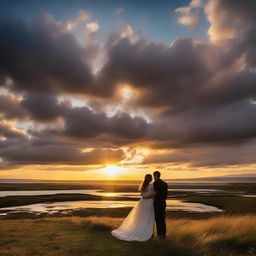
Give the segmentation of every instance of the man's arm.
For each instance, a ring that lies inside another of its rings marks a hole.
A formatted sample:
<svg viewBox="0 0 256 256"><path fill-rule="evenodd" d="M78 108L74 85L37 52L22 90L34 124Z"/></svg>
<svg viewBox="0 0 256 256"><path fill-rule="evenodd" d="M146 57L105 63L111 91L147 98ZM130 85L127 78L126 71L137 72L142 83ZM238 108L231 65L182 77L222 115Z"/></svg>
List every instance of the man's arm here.
<svg viewBox="0 0 256 256"><path fill-rule="evenodd" d="M168 185L169 184L165 183L165 199L169 198L168 197Z"/></svg>

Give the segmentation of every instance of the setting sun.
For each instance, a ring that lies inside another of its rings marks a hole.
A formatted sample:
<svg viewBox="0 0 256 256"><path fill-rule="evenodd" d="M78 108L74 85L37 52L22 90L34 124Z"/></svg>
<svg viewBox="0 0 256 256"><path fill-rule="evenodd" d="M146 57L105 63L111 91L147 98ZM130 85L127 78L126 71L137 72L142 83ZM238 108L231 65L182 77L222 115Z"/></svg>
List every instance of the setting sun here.
<svg viewBox="0 0 256 256"><path fill-rule="evenodd" d="M119 173L120 169L121 168L115 165L110 165L108 166L103 169L104 173L110 176L113 176Z"/></svg>

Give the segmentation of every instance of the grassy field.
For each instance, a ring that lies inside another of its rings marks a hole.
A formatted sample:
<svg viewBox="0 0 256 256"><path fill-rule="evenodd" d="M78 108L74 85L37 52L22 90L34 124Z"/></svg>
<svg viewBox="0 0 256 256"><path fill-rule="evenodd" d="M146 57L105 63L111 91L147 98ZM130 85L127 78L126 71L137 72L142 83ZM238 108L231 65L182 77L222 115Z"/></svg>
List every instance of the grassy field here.
<svg viewBox="0 0 256 256"><path fill-rule="evenodd" d="M208 194L199 194L192 192L168 192L171 198L189 202L201 203L216 206L224 210L224 213L200 213L180 211L167 212L167 226L168 233L166 241L159 241L154 237L145 243L120 241L111 236L110 231L119 225L125 216L130 212L131 208L101 209L83 209L72 211L68 216L59 212L49 216L46 212L40 215L28 212L12 213L0 216L0 256L111 256L149 256L153 255L164 256L256 256L256 198L244 197L231 193L242 191L249 194L255 194L255 184L239 184L231 184L210 187L232 192L220 195L219 192ZM109 200L110 198L92 195L72 194L60 194L56 195L22 196L14 196L0 197L0 207L23 205L35 203L86 200ZM0 184L0 190L80 189L96 188L94 184L67 184L57 183L55 184ZM137 191L137 187L124 184L120 186L105 184L98 188L108 191ZM206 185L173 185L172 188L202 188ZM111 200L138 200L130 198L111 197Z"/></svg>
<svg viewBox="0 0 256 256"><path fill-rule="evenodd" d="M241 214L256 213L256 198L243 197L230 195L192 195L190 196L186 196L179 199L181 199L188 202L203 203L203 204L212 205L218 207L222 209L227 213L232 214Z"/></svg>
<svg viewBox="0 0 256 256"><path fill-rule="evenodd" d="M0 256L7 256L93 256L149 256L153 255L166 256L246 256L256 256L256 224L256 215L244 215L242 216L230 216L216 217L205 220L175 219L167 219L168 235L166 241L159 241L154 237L150 240L146 242L130 242L120 241L111 236L110 231L121 223L122 218L90 217L83 218L79 217L48 218L34 219L10 220L0 220Z"/></svg>

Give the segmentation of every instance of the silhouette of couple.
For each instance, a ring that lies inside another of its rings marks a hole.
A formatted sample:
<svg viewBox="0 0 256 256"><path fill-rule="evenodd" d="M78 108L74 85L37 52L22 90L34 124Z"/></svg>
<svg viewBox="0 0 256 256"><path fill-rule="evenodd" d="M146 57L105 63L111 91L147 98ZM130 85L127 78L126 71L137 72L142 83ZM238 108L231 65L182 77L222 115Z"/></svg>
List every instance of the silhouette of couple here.
<svg viewBox="0 0 256 256"><path fill-rule="evenodd" d="M145 175L144 181L142 183L139 188L141 196L140 200L139 200L119 227L111 232L113 236L121 240L132 241L145 241L151 238L154 230L154 224L156 223L157 234L159 238L165 238L166 234L165 214L166 206L166 201L168 193L168 187L167 183L160 178L161 174L158 170L153 173L154 178L154 182L152 184L152 175L150 174Z"/></svg>

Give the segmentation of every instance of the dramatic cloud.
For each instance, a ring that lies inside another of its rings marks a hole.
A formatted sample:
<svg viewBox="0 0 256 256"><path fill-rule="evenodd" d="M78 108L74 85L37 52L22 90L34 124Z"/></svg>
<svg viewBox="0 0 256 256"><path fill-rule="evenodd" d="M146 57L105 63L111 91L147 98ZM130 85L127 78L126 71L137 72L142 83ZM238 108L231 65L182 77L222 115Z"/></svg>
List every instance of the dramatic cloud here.
<svg viewBox="0 0 256 256"><path fill-rule="evenodd" d="M76 18L65 21L57 21L50 14L45 14L34 23L29 24L20 20L2 18L0 22L0 70L1 86L8 92L0 94L0 115L3 120L0 124L0 157L3 165L50 164L85 165L136 160L144 164L165 163L186 163L192 166L207 166L255 163L253 152L255 148L256 126L256 48L255 1L221 0L198 1L194 0L187 6L175 10L180 16L178 22L191 27L198 25L199 9L203 9L209 22L209 40L199 41L188 38L178 38L169 45L161 41L150 41L141 31L137 31L125 22L120 22L117 29L104 36L100 34L100 24L92 19L91 13L83 9ZM148 153L141 153L145 147Z"/></svg>
<svg viewBox="0 0 256 256"><path fill-rule="evenodd" d="M3 148L0 147L0 154L4 161L9 162L13 164L50 164L83 165L87 165L106 164L115 163L121 161L124 156L122 150L112 150L98 149L92 150L88 152L84 152L80 149L71 144L54 142L52 141L23 140L18 143L20 144L13 143Z"/></svg>
<svg viewBox="0 0 256 256"><path fill-rule="evenodd" d="M71 30L77 28L78 26L91 19L91 13L88 11L84 10L80 10L78 16L75 18L68 20L64 22L63 23L65 27L67 30Z"/></svg>
<svg viewBox="0 0 256 256"><path fill-rule="evenodd" d="M28 111L32 120L46 121L50 121L55 119L63 115L65 111L65 104L59 104L56 96L54 95L49 95L41 93L28 93L21 102L21 106Z"/></svg>
<svg viewBox="0 0 256 256"><path fill-rule="evenodd" d="M256 105L246 101L243 101L220 107L204 107L204 109L193 108L189 110L169 115L155 125L155 127L151 129L151 138L156 139L156 147L186 147L186 145L190 145L196 143L218 143L222 144L231 143L235 143L248 140L248 139L256 137Z"/></svg>
<svg viewBox="0 0 256 256"><path fill-rule="evenodd" d="M167 106L179 104L183 104L187 99L193 97L204 84L210 75L210 71L200 55L198 47L191 39L185 38L176 40L170 47L162 43L148 42L141 40L137 42L133 43L127 38L122 38L109 47L108 52L108 60L104 66L101 73L102 78L107 84L114 85L118 83L127 83L141 91L139 103L146 106Z"/></svg>
<svg viewBox="0 0 256 256"><path fill-rule="evenodd" d="M252 0L246 0L242 1L238 0L212 0L208 2L205 10L210 23L211 24L208 32L211 38L215 42L231 39L238 38L248 29L252 26L255 26L256 17L255 14L256 2Z"/></svg>
<svg viewBox="0 0 256 256"><path fill-rule="evenodd" d="M50 134L52 133L56 135L64 136L68 136L76 138L84 139L89 138L93 138L103 134L107 134L131 140L143 138L146 134L149 126L145 119L141 117L132 117L125 113L117 114L111 117L107 117L106 113L102 112L94 112L86 107L77 107L75 108L67 108L63 109L64 128L62 131L58 130L55 131L51 129L47 132Z"/></svg>
<svg viewBox="0 0 256 256"><path fill-rule="evenodd" d="M203 6L203 4L201 0L192 0L188 6L180 7L174 11L180 15L177 20L178 22L179 23L190 28L194 28L198 26L200 21L199 16L200 12L199 14L200 9L199 8Z"/></svg>
<svg viewBox="0 0 256 256"><path fill-rule="evenodd" d="M86 61L86 52L78 43L72 35L64 31L61 26L56 23L50 15L44 15L36 24L28 25L19 20L3 20L0 24L0 49L2 49L0 53L0 75L10 77L13 81L15 89L20 90L30 91L53 92L57 93L61 91L74 92L78 93L87 91L93 79L88 65Z"/></svg>
<svg viewBox="0 0 256 256"><path fill-rule="evenodd" d="M16 97L12 95L0 95L0 115L2 118L9 119L13 119L17 118L21 119L25 117L26 115L26 111L20 105L20 100Z"/></svg>
<svg viewBox="0 0 256 256"><path fill-rule="evenodd" d="M1 136L0 144L1 142L0 147L5 144L6 139L21 138L25 137L25 133L21 130L15 128L12 123L8 122L5 122L1 121L0 124L0 138Z"/></svg>
<svg viewBox="0 0 256 256"><path fill-rule="evenodd" d="M99 27L99 26L97 22L90 22L86 24L86 28L90 33L98 31Z"/></svg>
<svg viewBox="0 0 256 256"><path fill-rule="evenodd" d="M141 164L154 164L158 163L162 164L166 163L173 164L180 164L185 163L189 166L194 167L212 167L232 165L247 164L251 164L255 163L255 154L256 146L255 141L241 145L237 145L237 147L227 145L223 146L209 146L206 151L204 147L194 148L189 148L177 150L174 150L150 154L149 156L145 157Z"/></svg>

